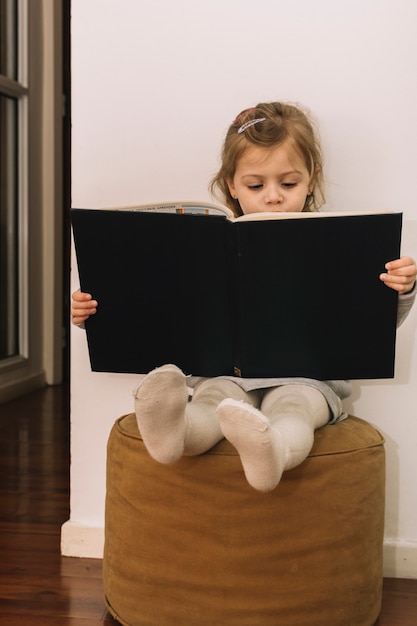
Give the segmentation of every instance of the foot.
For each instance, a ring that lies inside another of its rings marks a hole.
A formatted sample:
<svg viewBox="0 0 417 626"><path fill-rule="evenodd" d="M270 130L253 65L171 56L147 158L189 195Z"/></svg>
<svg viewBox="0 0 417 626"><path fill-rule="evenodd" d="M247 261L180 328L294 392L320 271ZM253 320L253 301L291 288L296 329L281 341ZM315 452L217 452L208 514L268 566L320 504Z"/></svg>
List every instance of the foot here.
<svg viewBox="0 0 417 626"><path fill-rule="evenodd" d="M247 403L231 399L224 399L217 408L222 431L225 437L238 451L247 480L251 486L260 491L266 492L274 489L280 480L285 466L286 455L285 444L280 432L276 430L272 431L269 420L258 410Z"/></svg>
<svg viewBox="0 0 417 626"><path fill-rule="evenodd" d="M185 375L179 368L170 364L158 368L150 372L137 387L135 394L135 409L138 427L145 445L150 455L159 462L165 464L175 463L183 454L186 429L185 412L188 400L188 394Z"/></svg>

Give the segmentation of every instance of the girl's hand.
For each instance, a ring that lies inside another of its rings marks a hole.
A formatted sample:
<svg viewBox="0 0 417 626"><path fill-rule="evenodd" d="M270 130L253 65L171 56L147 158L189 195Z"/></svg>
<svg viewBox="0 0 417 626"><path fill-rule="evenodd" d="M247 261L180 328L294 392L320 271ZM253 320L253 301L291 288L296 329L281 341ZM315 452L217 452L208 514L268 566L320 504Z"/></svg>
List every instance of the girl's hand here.
<svg viewBox="0 0 417 626"><path fill-rule="evenodd" d="M406 293L412 290L416 280L417 272L416 262L412 257L404 256L399 259L388 262L385 266L387 272L380 275L380 279L389 287L395 290L400 294Z"/></svg>
<svg viewBox="0 0 417 626"><path fill-rule="evenodd" d="M85 293L78 290L72 294L72 306L71 310L72 322L77 325L78 325L87 320L89 316L95 314L97 310L97 301L93 300L91 294Z"/></svg>

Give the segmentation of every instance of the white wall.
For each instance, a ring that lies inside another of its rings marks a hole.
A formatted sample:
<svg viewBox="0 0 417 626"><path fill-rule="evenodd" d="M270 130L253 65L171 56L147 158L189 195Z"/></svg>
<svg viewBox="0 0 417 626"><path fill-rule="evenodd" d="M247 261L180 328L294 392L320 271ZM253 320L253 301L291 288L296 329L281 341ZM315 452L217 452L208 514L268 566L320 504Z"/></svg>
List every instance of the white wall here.
<svg viewBox="0 0 417 626"><path fill-rule="evenodd" d="M85 208L178 199L208 199L207 182L217 168L220 145L229 123L241 109L261 101L280 100L300 101L311 109L319 123L325 154L329 210L390 208L405 211L404 252L417 257L417 207L415 201L415 179L417 131L417 92L415 76L417 4L406 0L293 0L287 3L274 0L211 0L206 5L192 0L157 0L147 3L134 0L72 0L73 206ZM416 310L399 331L396 380L356 382L353 396L346 406L351 412L369 420L381 430L387 439L387 493L385 575L417 577L417 424L414 418L417 404ZM131 411L135 376L90 373L84 332L72 329L72 424L71 519L62 530L63 553L86 556L101 556L105 482L105 448L109 431L116 417ZM79 287L73 262L72 289Z"/></svg>

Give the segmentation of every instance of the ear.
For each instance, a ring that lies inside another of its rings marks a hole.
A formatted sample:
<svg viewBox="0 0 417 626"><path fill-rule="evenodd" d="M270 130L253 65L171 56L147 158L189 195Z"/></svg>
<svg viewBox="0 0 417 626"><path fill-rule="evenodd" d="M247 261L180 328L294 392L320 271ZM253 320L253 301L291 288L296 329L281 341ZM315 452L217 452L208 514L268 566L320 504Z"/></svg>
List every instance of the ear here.
<svg viewBox="0 0 417 626"><path fill-rule="evenodd" d="M232 180L227 180L227 184L229 189L230 195L231 193L232 198L237 199L235 186L234 185Z"/></svg>

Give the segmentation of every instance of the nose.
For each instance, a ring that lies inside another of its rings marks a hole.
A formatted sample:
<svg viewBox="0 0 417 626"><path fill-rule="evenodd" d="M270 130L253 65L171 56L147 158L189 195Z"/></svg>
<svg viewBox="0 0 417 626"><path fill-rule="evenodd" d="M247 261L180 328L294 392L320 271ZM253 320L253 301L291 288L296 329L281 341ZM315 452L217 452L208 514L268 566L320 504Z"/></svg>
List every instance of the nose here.
<svg viewBox="0 0 417 626"><path fill-rule="evenodd" d="M279 187L275 186L271 186L266 189L265 200L266 204L273 204L273 205L281 203L283 199Z"/></svg>

